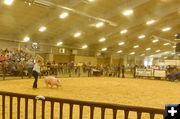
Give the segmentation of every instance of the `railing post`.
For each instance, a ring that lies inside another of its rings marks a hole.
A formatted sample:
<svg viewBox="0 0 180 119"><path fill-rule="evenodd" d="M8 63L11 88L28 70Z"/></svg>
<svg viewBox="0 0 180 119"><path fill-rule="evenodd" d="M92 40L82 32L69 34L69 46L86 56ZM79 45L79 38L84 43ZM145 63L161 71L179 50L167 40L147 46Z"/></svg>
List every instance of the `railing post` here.
<svg viewBox="0 0 180 119"><path fill-rule="evenodd" d="M2 119L5 119L5 95L2 95Z"/></svg>
<svg viewBox="0 0 180 119"><path fill-rule="evenodd" d="M63 119L63 103L62 102L58 104L60 104L60 117L59 115L60 119Z"/></svg>
<svg viewBox="0 0 180 119"><path fill-rule="evenodd" d="M129 111L128 110L124 110L125 115L125 119L129 119L128 118Z"/></svg>
<svg viewBox="0 0 180 119"><path fill-rule="evenodd" d="M18 97L17 100L17 119L20 119L20 97Z"/></svg>
<svg viewBox="0 0 180 119"><path fill-rule="evenodd" d="M94 115L94 107L92 105L90 108L90 119L93 119Z"/></svg>
<svg viewBox="0 0 180 119"><path fill-rule="evenodd" d="M42 119L46 118L45 117L45 102L46 101L42 100Z"/></svg>
<svg viewBox="0 0 180 119"><path fill-rule="evenodd" d="M79 115L79 119L83 119L83 106L81 105L79 106L80 110Z"/></svg>
<svg viewBox="0 0 180 119"><path fill-rule="evenodd" d="M25 119L28 119L28 98L25 98Z"/></svg>
<svg viewBox="0 0 180 119"><path fill-rule="evenodd" d="M142 112L137 112L137 119L141 119Z"/></svg>
<svg viewBox="0 0 180 119"><path fill-rule="evenodd" d="M101 119L104 119L105 115L105 108L101 108Z"/></svg>
<svg viewBox="0 0 180 119"><path fill-rule="evenodd" d="M73 117L73 104L70 104L70 112L69 119L72 119Z"/></svg>
<svg viewBox="0 0 180 119"><path fill-rule="evenodd" d="M54 117L54 102L52 100L51 105L51 119L55 118Z"/></svg>
<svg viewBox="0 0 180 119"><path fill-rule="evenodd" d="M154 113L150 113L150 119L154 119L155 114Z"/></svg>
<svg viewBox="0 0 180 119"><path fill-rule="evenodd" d="M117 113L117 109L113 109L113 119L116 119Z"/></svg>
<svg viewBox="0 0 180 119"><path fill-rule="evenodd" d="M36 104L37 100L35 99L33 99L33 119L36 119Z"/></svg>
<svg viewBox="0 0 180 119"><path fill-rule="evenodd" d="M13 109L12 106L12 102L13 100L11 95L10 97L10 119L12 119L13 115L12 110Z"/></svg>

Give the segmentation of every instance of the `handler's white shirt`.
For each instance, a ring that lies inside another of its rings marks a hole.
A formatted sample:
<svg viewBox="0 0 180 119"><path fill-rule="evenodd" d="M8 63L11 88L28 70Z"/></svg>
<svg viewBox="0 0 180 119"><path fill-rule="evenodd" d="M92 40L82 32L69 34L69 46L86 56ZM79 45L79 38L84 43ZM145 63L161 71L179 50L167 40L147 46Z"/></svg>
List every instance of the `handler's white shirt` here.
<svg viewBox="0 0 180 119"><path fill-rule="evenodd" d="M34 66L33 71L35 71L39 73L40 73L40 67L38 63L37 62Z"/></svg>

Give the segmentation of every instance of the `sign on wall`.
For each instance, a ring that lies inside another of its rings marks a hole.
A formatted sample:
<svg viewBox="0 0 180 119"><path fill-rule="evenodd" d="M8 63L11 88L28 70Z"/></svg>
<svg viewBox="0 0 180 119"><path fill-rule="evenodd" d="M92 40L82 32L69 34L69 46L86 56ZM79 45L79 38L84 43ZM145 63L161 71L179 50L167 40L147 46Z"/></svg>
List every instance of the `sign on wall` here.
<svg viewBox="0 0 180 119"><path fill-rule="evenodd" d="M136 69L136 76L153 76L153 70L151 69Z"/></svg>
<svg viewBox="0 0 180 119"><path fill-rule="evenodd" d="M154 70L154 77L160 77L165 78L166 76L166 71L164 70Z"/></svg>

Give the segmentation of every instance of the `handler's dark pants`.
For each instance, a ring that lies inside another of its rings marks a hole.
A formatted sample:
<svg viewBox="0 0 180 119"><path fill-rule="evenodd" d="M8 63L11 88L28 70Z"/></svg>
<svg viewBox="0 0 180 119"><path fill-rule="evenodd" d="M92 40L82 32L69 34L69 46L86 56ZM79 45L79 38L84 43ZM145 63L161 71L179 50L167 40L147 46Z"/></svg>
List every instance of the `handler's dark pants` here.
<svg viewBox="0 0 180 119"><path fill-rule="evenodd" d="M37 88L38 75L39 74L35 71L33 71L33 75L35 79L33 84L33 88Z"/></svg>

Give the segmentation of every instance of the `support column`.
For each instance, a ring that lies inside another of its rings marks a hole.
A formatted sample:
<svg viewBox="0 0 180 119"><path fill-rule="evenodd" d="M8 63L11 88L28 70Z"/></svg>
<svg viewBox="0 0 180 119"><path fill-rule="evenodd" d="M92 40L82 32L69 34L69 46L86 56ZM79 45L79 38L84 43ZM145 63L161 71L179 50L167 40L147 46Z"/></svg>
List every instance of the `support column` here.
<svg viewBox="0 0 180 119"><path fill-rule="evenodd" d="M18 45L18 50L21 50L21 46L19 42Z"/></svg>
<svg viewBox="0 0 180 119"><path fill-rule="evenodd" d="M51 47L51 51L49 55L48 54L48 59L50 62L54 61L53 49Z"/></svg>
<svg viewBox="0 0 180 119"><path fill-rule="evenodd" d="M126 55L124 56L123 57L123 65L126 66L127 66L127 64L128 56Z"/></svg>
<svg viewBox="0 0 180 119"><path fill-rule="evenodd" d="M110 64L111 66L113 62L112 55L110 55Z"/></svg>

